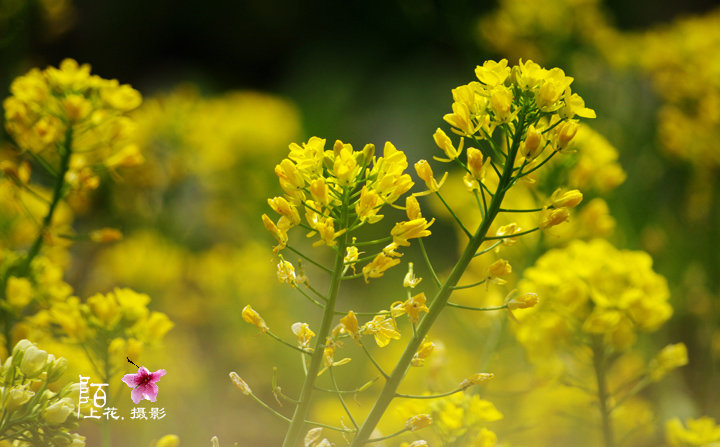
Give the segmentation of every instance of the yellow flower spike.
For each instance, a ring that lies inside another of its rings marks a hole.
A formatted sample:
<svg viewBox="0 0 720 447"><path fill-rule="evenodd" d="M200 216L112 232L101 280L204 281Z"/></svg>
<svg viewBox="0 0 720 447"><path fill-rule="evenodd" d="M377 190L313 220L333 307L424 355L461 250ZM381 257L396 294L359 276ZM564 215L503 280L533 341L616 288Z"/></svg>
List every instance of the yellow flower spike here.
<svg viewBox="0 0 720 447"><path fill-rule="evenodd" d="M273 235L278 242L278 244L273 251L276 252L286 247L288 239L287 233L279 229L271 219L265 214L262 215L262 220L266 229Z"/></svg>
<svg viewBox="0 0 720 447"><path fill-rule="evenodd" d="M527 129L525 139L520 143L519 152L521 156L529 160L534 159L541 151L543 147L543 135L534 125L530 125Z"/></svg>
<svg viewBox="0 0 720 447"><path fill-rule="evenodd" d="M504 237L502 240L502 244L507 246L511 246L517 244L517 237L505 237L521 232L523 229L514 222L500 227L496 232L496 237Z"/></svg>
<svg viewBox="0 0 720 447"><path fill-rule="evenodd" d="M431 425L433 421L431 416L428 414L420 414L409 418L406 422L406 427L411 431L417 431Z"/></svg>
<svg viewBox="0 0 720 447"><path fill-rule="evenodd" d="M483 182L485 179L485 173L488 167L487 163L484 163L484 158L481 151L475 148L468 148L467 151L468 165L468 169L474 178L478 181Z"/></svg>
<svg viewBox="0 0 720 447"><path fill-rule="evenodd" d="M567 190L563 188L559 188L554 191L550 198L550 202L554 208L560 208L564 207L569 208L573 208L580 204L583 198L583 194L577 189Z"/></svg>
<svg viewBox="0 0 720 447"><path fill-rule="evenodd" d="M310 191L314 201L324 208L328 206L330 202L329 189L326 183L324 178L320 177L312 181L310 185Z"/></svg>
<svg viewBox="0 0 720 447"><path fill-rule="evenodd" d="M414 355L411 362L411 366L418 367L422 367L424 364L426 358L429 357L434 350L435 346L433 342L423 341L418 350Z"/></svg>
<svg viewBox="0 0 720 447"><path fill-rule="evenodd" d="M10 276L7 281L5 295L9 305L17 309L21 309L28 305L33 297L33 290L32 283L26 278L19 278L14 276Z"/></svg>
<svg viewBox="0 0 720 447"><path fill-rule="evenodd" d="M291 331L295 334L298 340L298 345L302 348L309 348L310 342L315 333L312 331L307 323L297 322L291 326Z"/></svg>
<svg viewBox="0 0 720 447"><path fill-rule="evenodd" d="M538 304L539 298L536 293L526 293L511 299L506 302L508 310L523 309L531 308Z"/></svg>
<svg viewBox="0 0 720 447"><path fill-rule="evenodd" d="M352 338L356 340L360 338L358 321L355 315L354 311L350 310L347 315L340 319L339 322L342 327L344 332L348 333Z"/></svg>
<svg viewBox="0 0 720 447"><path fill-rule="evenodd" d="M406 214L408 219L412 220L422 218L421 210L418 202L415 196L410 195L406 197Z"/></svg>
<svg viewBox="0 0 720 447"><path fill-rule="evenodd" d="M442 129L438 128L434 134L433 138L438 147L445 153L448 158L446 159L435 157L433 157L436 161L449 162L458 158L462 152L463 144L463 138L460 139L460 143L457 149L453 146L452 142Z"/></svg>
<svg viewBox="0 0 720 447"><path fill-rule="evenodd" d="M409 239L425 237L429 236L431 233L428 229L434 222L434 218L429 222L424 218L419 218L408 221L397 222L391 231L393 242L401 246L410 246Z"/></svg>
<svg viewBox="0 0 720 447"><path fill-rule="evenodd" d="M295 287L297 281L297 277L294 266L290 262L285 260L281 257L279 262L277 265L277 277L280 283L285 283L289 284L294 287Z"/></svg>
<svg viewBox="0 0 720 447"><path fill-rule="evenodd" d="M487 86L491 87L502 84L504 83L511 73L511 69L507 65L509 60L503 59L498 62L490 60L484 62L482 66L477 66L475 69L475 74L478 80Z"/></svg>
<svg viewBox="0 0 720 447"><path fill-rule="evenodd" d="M281 197L275 197L271 199L268 199L268 203L271 208L277 213L287 218L292 226L298 225L301 220L299 213L296 206L288 202L285 198Z"/></svg>
<svg viewBox="0 0 720 447"><path fill-rule="evenodd" d="M476 373L471 376L460 383L459 388L466 389L471 386L484 384L493 379L495 375L492 373Z"/></svg>
<svg viewBox="0 0 720 447"><path fill-rule="evenodd" d="M652 381L656 382L663 378L668 372L688 364L688 356L686 346L682 343L678 343L676 344L671 344L664 347L649 364L649 376Z"/></svg>
<svg viewBox="0 0 720 447"><path fill-rule="evenodd" d="M405 276L403 282L403 287L408 288L413 288L417 286L422 280L422 278L416 278L414 273L413 264L412 262L408 262L408 271Z"/></svg>
<svg viewBox="0 0 720 447"><path fill-rule="evenodd" d="M361 334L373 335L376 343L380 348L387 346L391 339L399 340L401 336L396 327L394 320L390 317L385 316L384 313L376 316L371 320L364 324L360 330Z"/></svg>
<svg viewBox="0 0 720 447"><path fill-rule="evenodd" d="M377 192L364 185L361 191L360 198L355 206L355 211L359 218L362 222L375 223L381 220L385 216L376 214L383 204L383 200Z"/></svg>
<svg viewBox="0 0 720 447"><path fill-rule="evenodd" d="M257 327L261 332L265 333L269 328L263 319L250 305L246 305L242 311L242 316L243 320Z"/></svg>
<svg viewBox="0 0 720 447"><path fill-rule="evenodd" d="M543 216L539 227L542 231L552 227L560 224L568 220L570 216L568 208L564 208L559 208L546 210Z"/></svg>
<svg viewBox="0 0 720 447"><path fill-rule="evenodd" d="M368 283L370 278L377 278L382 277L385 271L394 266L400 263L399 259L388 256L384 253L379 253L371 262L363 267L362 272L366 283Z"/></svg>
<svg viewBox="0 0 720 447"><path fill-rule="evenodd" d="M229 373L229 376L234 385L245 395L249 395L253 393L250 388L247 384L235 371Z"/></svg>

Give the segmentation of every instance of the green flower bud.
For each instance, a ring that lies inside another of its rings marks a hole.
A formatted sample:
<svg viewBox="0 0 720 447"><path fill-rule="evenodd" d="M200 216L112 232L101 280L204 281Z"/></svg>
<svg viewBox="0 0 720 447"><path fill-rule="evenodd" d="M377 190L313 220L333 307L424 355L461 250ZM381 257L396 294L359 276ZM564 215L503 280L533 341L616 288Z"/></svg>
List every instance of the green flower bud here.
<svg viewBox="0 0 720 447"><path fill-rule="evenodd" d="M60 379L67 369L68 361L63 357L59 357L61 358L55 359L51 362L47 362L51 365L48 368L47 378L47 382L50 383L54 382Z"/></svg>
<svg viewBox="0 0 720 447"><path fill-rule="evenodd" d="M17 343L13 349L12 354L14 356L18 354L19 352L23 352L29 347L34 345L33 343L26 339L22 339Z"/></svg>
<svg viewBox="0 0 720 447"><path fill-rule="evenodd" d="M26 404L35 394L35 393L20 386L12 387L8 392L8 399L6 404L6 408L11 411L15 409L19 408Z"/></svg>
<svg viewBox="0 0 720 447"><path fill-rule="evenodd" d="M39 375L43 370L48 359L48 354L46 351L38 349L36 346L32 345L25 350L20 366L21 371L26 377L33 378Z"/></svg>
<svg viewBox="0 0 720 447"><path fill-rule="evenodd" d="M49 425L59 425L65 422L70 414L74 411L74 404L70 398L63 398L49 406L43 411L43 417Z"/></svg>

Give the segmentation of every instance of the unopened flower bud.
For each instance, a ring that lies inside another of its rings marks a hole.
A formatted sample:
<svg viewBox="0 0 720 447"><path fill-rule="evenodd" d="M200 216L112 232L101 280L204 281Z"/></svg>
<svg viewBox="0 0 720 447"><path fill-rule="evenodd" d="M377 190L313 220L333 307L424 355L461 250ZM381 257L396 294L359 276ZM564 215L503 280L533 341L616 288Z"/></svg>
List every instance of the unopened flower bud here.
<svg viewBox="0 0 720 447"><path fill-rule="evenodd" d="M98 230L92 231L89 236L92 241L95 242L105 243L112 242L122 239L123 235L121 231L113 228L103 228Z"/></svg>
<svg viewBox="0 0 720 447"><path fill-rule="evenodd" d="M242 316L243 320L251 324L256 326L261 332L265 333L269 328L262 317L249 305L246 305L242 311Z"/></svg>
<svg viewBox="0 0 720 447"><path fill-rule="evenodd" d="M409 418L406 422L406 427L411 431L416 431L431 425L432 421L432 417L428 414L420 414Z"/></svg>
<svg viewBox="0 0 720 447"><path fill-rule="evenodd" d="M23 387L14 387L9 390L6 403L5 404L7 409L11 411L18 408L22 406L30 400L35 394L33 391L28 390Z"/></svg>
<svg viewBox="0 0 720 447"><path fill-rule="evenodd" d="M48 406L43 412L43 417L49 425L59 425L65 422L74 409L74 404L70 398L63 398Z"/></svg>
<svg viewBox="0 0 720 447"><path fill-rule="evenodd" d="M687 365L688 362L687 347L682 343L666 345L661 351L650 363L649 370L651 380L658 381L669 372L677 368Z"/></svg>
<svg viewBox="0 0 720 447"><path fill-rule="evenodd" d="M560 125L557 134L557 143L558 149L563 149L567 147L567 146L577 133L579 128L579 126L577 122L571 120L565 122Z"/></svg>
<svg viewBox="0 0 720 447"><path fill-rule="evenodd" d="M157 441L154 447L179 447L180 443L179 437L175 435L170 434L164 436Z"/></svg>
<svg viewBox="0 0 720 447"><path fill-rule="evenodd" d="M235 372L229 372L229 376L234 385L245 395L250 395L252 392L250 388L244 380Z"/></svg>
<svg viewBox="0 0 720 447"><path fill-rule="evenodd" d="M509 310L522 309L530 308L535 306L539 301L538 295L534 293L526 293L518 297L512 299L507 302L507 307Z"/></svg>
<svg viewBox="0 0 720 447"><path fill-rule="evenodd" d="M512 267L507 260L503 259L499 259L491 264L488 269L489 276L495 278L504 276L509 275L512 271Z"/></svg>
<svg viewBox="0 0 720 447"><path fill-rule="evenodd" d="M560 224L568 220L570 216L569 208L562 207L562 208L547 210L543 217L542 221L539 226L540 229L543 230Z"/></svg>
<svg viewBox="0 0 720 447"><path fill-rule="evenodd" d="M476 373L471 376L460 383L460 388L464 389L474 385L480 385L485 383L494 378L494 373Z"/></svg>
<svg viewBox="0 0 720 447"><path fill-rule="evenodd" d="M532 159L536 157L540 151L541 147L542 139L542 134L532 125L530 125L527 130L526 136L525 140L521 143L520 148L520 153L524 158Z"/></svg>
<svg viewBox="0 0 720 447"><path fill-rule="evenodd" d="M49 355L46 351L38 349L36 346L32 345L25 350L20 366L21 371L27 378L33 378L39 375L44 368Z"/></svg>
<svg viewBox="0 0 720 447"><path fill-rule="evenodd" d="M473 148L467 148L468 169L472 175L476 180L483 181L485 176L485 172L487 165L484 161L482 153L479 149Z"/></svg>
<svg viewBox="0 0 720 447"><path fill-rule="evenodd" d="M566 190L559 188L552 194L550 199L551 203L554 208L560 208L564 207L569 208L573 208L577 206L583 200L583 195L578 189Z"/></svg>
<svg viewBox="0 0 720 447"><path fill-rule="evenodd" d="M60 357L60 358L53 360L48 368L47 378L47 382L50 383L54 382L60 379L67 369L68 365L68 361L64 357Z"/></svg>

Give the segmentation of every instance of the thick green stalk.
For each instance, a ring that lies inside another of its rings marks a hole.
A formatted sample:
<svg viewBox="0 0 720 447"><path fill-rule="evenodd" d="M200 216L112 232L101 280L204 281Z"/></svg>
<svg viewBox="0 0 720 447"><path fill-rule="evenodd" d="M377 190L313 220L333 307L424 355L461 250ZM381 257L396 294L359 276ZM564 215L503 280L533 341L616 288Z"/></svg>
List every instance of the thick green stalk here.
<svg viewBox="0 0 720 447"><path fill-rule="evenodd" d="M335 312L335 305L344 269L344 260L348 239L347 231L339 239L330 287L321 324L305 379L291 422L282 447L296 447L303 434L303 429L310 409L311 399L318 373L323 361L323 353L327 337L330 332ZM343 225L347 225L347 190L344 196L342 215L343 219Z"/></svg>
<svg viewBox="0 0 720 447"><path fill-rule="evenodd" d="M605 447L615 447L614 435L612 427L610 409L608 400L610 396L606 381L607 360L601 338L597 336L593 340L593 364L596 377L597 388L597 392L599 403L599 407L601 415L604 444Z"/></svg>
<svg viewBox="0 0 720 447"><path fill-rule="evenodd" d="M52 197L48 211L43 220L38 235L34 241L18 271L21 276L26 276L29 270L31 262L39 252L43 242L46 232L50 226L57 206L62 198L65 181L65 176L69 168L72 153L73 135L72 126L68 126L65 135L65 140L63 145L60 149L60 164Z"/></svg>
<svg viewBox="0 0 720 447"><path fill-rule="evenodd" d="M405 376L413 358L423 340L446 305L452 292L479 248L485 240L487 233L499 210L506 191L512 180L513 167L525 125L524 114L520 112L517 128L513 140L497 190L477 231L473 234L464 251L445 282L432 300L428 314L423 318L418 326L415 334L408 344L382 390L372 409L349 447L357 447L364 446L389 405L396 396L397 389Z"/></svg>

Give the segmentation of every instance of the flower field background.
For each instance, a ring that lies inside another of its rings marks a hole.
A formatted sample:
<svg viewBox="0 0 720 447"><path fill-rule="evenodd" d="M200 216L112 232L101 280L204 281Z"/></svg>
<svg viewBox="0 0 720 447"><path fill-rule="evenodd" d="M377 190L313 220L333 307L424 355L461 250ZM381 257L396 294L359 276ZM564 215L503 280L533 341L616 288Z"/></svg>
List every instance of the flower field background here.
<svg viewBox="0 0 720 447"><path fill-rule="evenodd" d="M720 446L720 184L720 11L707 4L632 4L583 0L350 4L344 14L328 1L308 10L281 2L220 2L216 5L54 0L0 1L0 85L4 99L0 140L0 356L2 363L0 446L185 446L348 445L364 430L375 446ZM420 337L437 289L442 289L477 228L484 225L497 195L503 200L458 284L429 332ZM109 385L106 404L125 419L88 419L89 403L78 412L78 376ZM134 402L122 377L139 371L128 359L150 371L164 370L156 401ZM417 349L398 389L375 425L365 425L406 347L417 340ZM132 407L163 408L163 418L131 420ZM348 278L331 301L335 277L322 270L334 262ZM323 338L319 305L338 302ZM495 166L517 155L504 176ZM374 250L363 241L386 240Z"/></svg>

